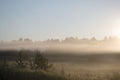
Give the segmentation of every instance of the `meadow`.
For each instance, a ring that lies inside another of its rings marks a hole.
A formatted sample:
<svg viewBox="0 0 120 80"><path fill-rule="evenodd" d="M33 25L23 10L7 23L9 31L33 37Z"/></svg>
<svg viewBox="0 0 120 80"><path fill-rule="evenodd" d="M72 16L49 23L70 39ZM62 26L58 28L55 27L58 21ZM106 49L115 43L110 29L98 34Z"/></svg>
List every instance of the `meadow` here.
<svg viewBox="0 0 120 80"><path fill-rule="evenodd" d="M5 62L4 61L8 64L9 64L9 67L0 67L1 68L0 72L4 78L4 79L1 78L1 80L37 80L120 80L120 56L119 52L89 52L83 52L75 53L71 52L49 51L50 50L43 52L45 53L41 53L43 56L47 58L49 63L53 65L52 66L48 71L42 70L36 69L38 70L32 70L28 68L30 67L22 68L24 69L18 68L16 66L16 62L17 56L19 51L11 50L6 51L2 50L0 52L0 58L1 64ZM25 58L26 63L28 59L33 58L35 54L34 51L26 50L25 49L26 53L24 54L28 57L25 57Z"/></svg>

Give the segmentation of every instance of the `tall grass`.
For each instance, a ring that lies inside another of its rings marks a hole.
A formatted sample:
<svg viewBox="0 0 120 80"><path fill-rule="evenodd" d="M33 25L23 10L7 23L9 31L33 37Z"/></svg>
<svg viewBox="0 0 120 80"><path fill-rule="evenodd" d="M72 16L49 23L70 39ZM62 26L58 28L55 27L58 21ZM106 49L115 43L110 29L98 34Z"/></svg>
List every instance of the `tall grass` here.
<svg viewBox="0 0 120 80"><path fill-rule="evenodd" d="M70 65L64 65L67 64L68 64L68 62L65 62L65 64L63 64L63 65L58 62L55 62L60 65L55 65L55 63L53 63L53 67L48 70L42 69L43 68L38 69L40 68L31 69L29 64L29 68L28 65L26 67L22 68L18 67L18 65L15 65L15 64L8 61L10 59L5 60L5 59L1 60L0 61L3 61L0 64L0 80L120 80L120 70L115 70L117 71L113 70L109 71L103 70L102 71L98 70L86 70L91 66L89 66L86 68L78 70L80 66L79 64L79 66L75 65L73 67L73 64L69 63ZM71 69L72 73L68 72L68 70L69 70ZM34 59L34 56L31 58ZM77 58L81 58L83 57L79 57ZM27 61L25 58L25 62ZM95 59L93 60L97 60L98 59ZM86 63L87 65L89 64L87 63ZM91 57L90 60L92 59ZM33 64L34 66L34 61ZM96 56L94 57L96 58ZM14 57L16 58L18 57ZM72 56L71 58L73 58ZM17 59L13 59L15 60ZM13 61L15 62L17 61ZM97 64L96 62L95 64ZM94 68L93 66L92 68ZM60 56L59 57L60 59ZM75 57L76 59L76 56ZM88 60L88 57L87 58Z"/></svg>
<svg viewBox="0 0 120 80"><path fill-rule="evenodd" d="M26 68L22 69L18 69L13 67L2 67L1 65L0 70L0 80L68 80L66 78L61 75L57 74L53 72L41 70L36 70L24 69Z"/></svg>

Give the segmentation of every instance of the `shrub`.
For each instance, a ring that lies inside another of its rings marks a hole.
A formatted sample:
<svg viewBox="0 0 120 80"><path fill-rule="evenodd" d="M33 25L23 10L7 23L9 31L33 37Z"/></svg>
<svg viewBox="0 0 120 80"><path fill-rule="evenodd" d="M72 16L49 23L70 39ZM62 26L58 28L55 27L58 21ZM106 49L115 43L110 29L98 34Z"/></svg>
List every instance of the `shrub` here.
<svg viewBox="0 0 120 80"><path fill-rule="evenodd" d="M32 68L33 66L34 65L35 70L36 69L40 69L47 70L49 67L48 63L48 59L46 59L42 54L41 56L40 51L36 50L35 53L34 63L33 61L34 64L33 63Z"/></svg>
<svg viewBox="0 0 120 80"><path fill-rule="evenodd" d="M18 67L21 68L27 67L26 66L25 59L24 52L22 49L18 54L16 62Z"/></svg>

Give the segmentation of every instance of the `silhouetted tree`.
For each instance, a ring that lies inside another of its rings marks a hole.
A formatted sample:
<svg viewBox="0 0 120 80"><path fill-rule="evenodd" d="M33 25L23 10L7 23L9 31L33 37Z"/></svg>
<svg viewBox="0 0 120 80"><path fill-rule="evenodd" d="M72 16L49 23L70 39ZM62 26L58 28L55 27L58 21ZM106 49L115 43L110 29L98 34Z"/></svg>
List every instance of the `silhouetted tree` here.
<svg viewBox="0 0 120 80"><path fill-rule="evenodd" d="M92 41L96 41L96 38L94 37L91 38Z"/></svg>
<svg viewBox="0 0 120 80"><path fill-rule="evenodd" d="M46 70L49 66L48 63L48 59L47 59L39 53L41 52L37 50L36 49L35 54L34 65L35 69L42 69Z"/></svg>
<svg viewBox="0 0 120 80"><path fill-rule="evenodd" d="M108 40L108 37L106 35L104 38L104 41Z"/></svg>
<svg viewBox="0 0 120 80"><path fill-rule="evenodd" d="M24 61L25 59L23 58L25 58L23 54L24 52L22 49L18 54L16 62L18 67L21 68L27 67L26 66L26 65Z"/></svg>
<svg viewBox="0 0 120 80"><path fill-rule="evenodd" d="M20 37L18 41L20 41L20 42L24 40L21 38Z"/></svg>

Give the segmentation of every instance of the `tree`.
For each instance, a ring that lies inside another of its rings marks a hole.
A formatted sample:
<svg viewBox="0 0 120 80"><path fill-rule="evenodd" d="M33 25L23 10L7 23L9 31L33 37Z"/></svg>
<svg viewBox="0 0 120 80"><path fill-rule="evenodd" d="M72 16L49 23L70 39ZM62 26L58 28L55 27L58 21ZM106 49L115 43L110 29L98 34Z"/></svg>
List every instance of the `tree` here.
<svg viewBox="0 0 120 80"><path fill-rule="evenodd" d="M23 50L19 52L17 58L16 62L18 67L21 68L27 67L26 66L26 65L24 61L25 59L23 58L25 58L23 54L25 52Z"/></svg>
<svg viewBox="0 0 120 80"><path fill-rule="evenodd" d="M41 56L40 51L36 50L35 52L34 65L35 69L41 69L45 70L48 69L49 65L48 64L48 59L46 59L42 54Z"/></svg>
<svg viewBox="0 0 120 80"><path fill-rule="evenodd" d="M91 38L92 41L96 41L96 38L94 37Z"/></svg>

